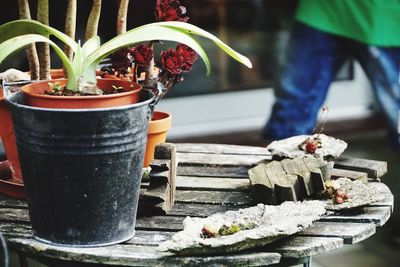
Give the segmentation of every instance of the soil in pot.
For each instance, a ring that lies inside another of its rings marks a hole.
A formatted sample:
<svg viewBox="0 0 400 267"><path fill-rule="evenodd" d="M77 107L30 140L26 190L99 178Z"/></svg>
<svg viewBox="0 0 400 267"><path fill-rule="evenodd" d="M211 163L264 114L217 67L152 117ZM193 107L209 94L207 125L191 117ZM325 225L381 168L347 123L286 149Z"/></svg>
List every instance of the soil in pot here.
<svg viewBox="0 0 400 267"><path fill-rule="evenodd" d="M104 91L112 90L116 87L122 88L123 92L114 94L79 96L68 96L48 95L44 92L51 90L51 85L48 83L57 83L61 86L65 86L67 79L59 79L57 80L45 81L37 82L23 86L22 89L25 104L31 106L46 108L76 109L83 108L103 108L121 106L137 103L139 99L139 94L142 88L141 85L133 82L113 79L97 79L97 86Z"/></svg>
<svg viewBox="0 0 400 267"><path fill-rule="evenodd" d="M158 111L154 111L152 119L150 120L147 135L146 153L145 154L144 167L148 167L151 162L153 161L155 148L157 144L164 143L166 140L168 131L171 127L172 117L170 113Z"/></svg>

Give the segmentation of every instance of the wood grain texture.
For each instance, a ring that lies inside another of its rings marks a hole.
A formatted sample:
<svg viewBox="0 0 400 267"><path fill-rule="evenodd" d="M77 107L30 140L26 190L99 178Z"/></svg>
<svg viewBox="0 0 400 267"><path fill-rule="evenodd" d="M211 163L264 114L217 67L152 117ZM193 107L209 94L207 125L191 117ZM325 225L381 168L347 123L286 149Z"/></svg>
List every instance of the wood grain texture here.
<svg viewBox="0 0 400 267"><path fill-rule="evenodd" d="M206 166L202 165L191 165L179 164L177 172L177 176L187 176L210 177L218 177L241 178L248 178L248 171L250 168L250 166L226 166L228 165L220 166L210 165Z"/></svg>
<svg viewBox="0 0 400 267"><path fill-rule="evenodd" d="M377 227L386 223L392 211L394 198L388 187L375 178L371 185L384 196L383 200L352 212L339 213L326 215L312 226L297 235L247 253L238 253L213 257L178 257L157 250L158 244L168 239L176 232L184 228L182 223L186 216L204 217L219 212L247 207L255 204L251 194L250 180L247 172L258 159L268 159L269 155L265 148L206 144L177 144L178 162L181 158L187 162L179 162L176 183L176 201L169 215L139 216L136 223L136 235L130 240L118 245L99 248L72 248L48 246L33 240L26 202L0 194L0 229L5 235L11 248L28 254L70 261L127 266L159 265L166 266L193 265L218 265L237 266L268 265L295 258L301 260L311 256L331 251L341 247L345 244L351 244L359 242L374 234ZM362 179L366 177L380 177L386 171L385 164L379 161L362 160L358 159L354 161L347 159L335 166L336 174L340 172ZM142 187L144 191L149 185L144 183ZM306 164L308 171L314 167Z"/></svg>
<svg viewBox="0 0 400 267"><path fill-rule="evenodd" d="M271 248L267 248L267 251L275 251L279 253L284 257L295 258L299 258L316 255L332 251L343 246L344 243L342 238L313 237L307 237L300 236L276 242L276 244L271 244Z"/></svg>
<svg viewBox="0 0 400 267"><path fill-rule="evenodd" d="M342 177L346 177L351 179L354 180L360 180L364 182L367 182L368 175L366 172L362 172L349 170L334 168L333 168L331 177L334 179Z"/></svg>
<svg viewBox="0 0 400 267"><path fill-rule="evenodd" d="M383 161L371 160L355 158L339 158L335 160L335 168L350 170L363 172L367 173L369 177L374 178L379 178L383 176L387 171L387 163Z"/></svg>
<svg viewBox="0 0 400 267"><path fill-rule="evenodd" d="M376 228L374 224L354 223L328 222L316 222L309 228L308 228L297 235L302 236L306 236L329 237L336 237L344 239L344 244L353 244L362 241L371 236L376 232Z"/></svg>
<svg viewBox="0 0 400 267"><path fill-rule="evenodd" d="M326 215L321 218L321 221L341 222L364 223L373 223L377 226L381 226L385 224L389 218L391 214L391 207L384 206L382 207L368 206L360 209L351 210L347 213L336 214L332 215Z"/></svg>
<svg viewBox="0 0 400 267"><path fill-rule="evenodd" d="M179 160L179 164L184 165L189 165L187 164L210 166L223 165L236 166L234 165L245 166L250 166L258 163L258 162L268 159L262 155L247 155L244 158L242 155L220 154L191 153L178 153L177 156Z"/></svg>
<svg viewBox="0 0 400 267"><path fill-rule="evenodd" d="M243 146L237 145L213 144L208 144L186 143L177 144L177 152L196 153L218 154L249 155L260 155L264 156L271 157L271 155L265 147Z"/></svg>

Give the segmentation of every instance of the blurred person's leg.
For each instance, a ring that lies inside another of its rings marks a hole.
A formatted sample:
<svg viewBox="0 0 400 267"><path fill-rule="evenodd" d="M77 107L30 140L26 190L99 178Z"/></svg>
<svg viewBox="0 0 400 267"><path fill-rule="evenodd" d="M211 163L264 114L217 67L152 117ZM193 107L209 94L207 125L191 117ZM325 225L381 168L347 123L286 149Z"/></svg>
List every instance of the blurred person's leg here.
<svg viewBox="0 0 400 267"><path fill-rule="evenodd" d="M262 131L263 137L270 140L276 139L280 139L295 135L304 134L310 134L315 126L318 113L326 97L328 88L337 71L347 57L346 48L343 41L344 39L330 34L324 33L300 23L296 23L293 28L286 53L286 59L277 85L275 89L276 101L273 107L271 116L267 124Z"/></svg>
<svg viewBox="0 0 400 267"><path fill-rule="evenodd" d="M355 45L354 53L370 80L374 89L375 95L388 123L388 134L390 138L391 145L400 150L399 133L399 123L400 101L400 48L387 48L371 46L367 46L362 44Z"/></svg>

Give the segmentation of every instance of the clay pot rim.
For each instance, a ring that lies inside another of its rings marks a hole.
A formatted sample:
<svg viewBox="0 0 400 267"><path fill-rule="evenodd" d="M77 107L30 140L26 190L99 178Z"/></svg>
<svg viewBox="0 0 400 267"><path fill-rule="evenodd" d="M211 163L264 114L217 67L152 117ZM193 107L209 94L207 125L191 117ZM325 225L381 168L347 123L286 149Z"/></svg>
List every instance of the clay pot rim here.
<svg viewBox="0 0 400 267"><path fill-rule="evenodd" d="M151 134L159 133L167 131L171 128L172 122L172 117L170 113L161 111L154 111L154 113L165 115L166 116L159 119L151 119L149 123L148 129L148 133Z"/></svg>
<svg viewBox="0 0 400 267"><path fill-rule="evenodd" d="M24 85L21 89L22 90L24 94L38 98L55 100L56 101L69 100L69 99L73 100L96 99L112 98L116 98L127 95L134 94L138 93L142 88L143 87L139 84L134 82L121 80L109 79L100 79L106 81L110 81L120 83L130 83L134 86L133 88L135 89L128 91L130 92L125 92L114 94L103 95L83 96L64 96L48 95L33 93L29 91L28 90L31 84ZM33 84L54 82L52 81L66 83L68 79L52 79L50 80L46 80L35 82L31 83Z"/></svg>
<svg viewBox="0 0 400 267"><path fill-rule="evenodd" d="M154 95L143 101L136 103L127 105L119 106L108 107L96 108L52 108L42 107L28 106L30 105L16 103L15 101L9 101L13 105L29 110L40 110L48 112L60 112L69 113L92 112L108 112L116 110L123 110L133 108L137 106L145 105L149 103L154 102L155 97Z"/></svg>

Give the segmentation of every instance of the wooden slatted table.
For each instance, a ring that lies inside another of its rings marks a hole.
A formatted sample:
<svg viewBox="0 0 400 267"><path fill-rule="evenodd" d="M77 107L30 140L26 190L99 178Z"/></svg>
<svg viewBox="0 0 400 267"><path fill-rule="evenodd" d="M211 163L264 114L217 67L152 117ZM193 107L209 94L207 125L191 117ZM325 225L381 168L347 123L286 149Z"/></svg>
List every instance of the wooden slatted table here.
<svg viewBox="0 0 400 267"><path fill-rule="evenodd" d="M384 195L384 200L351 212L325 216L311 227L295 235L281 240L264 247L228 255L200 257L201 256L177 257L168 253L157 251L157 244L168 239L177 231L182 230L182 222L186 216L194 216L203 217L218 212L253 206L250 190L250 184L247 171L259 161L271 157L265 148L229 145L205 144L177 144L178 165L176 182L177 186L176 201L172 212L165 216L138 217L135 237L127 242L117 245L99 248L74 248L51 246L35 241L32 236L26 202L0 195L0 230L7 237L9 247L22 255L27 255L48 264L61 261L67 266L77 266L83 263L130 266L157 265L195 265L199 264L235 266L252 265L271 265L288 266L299 263L308 265L312 256L332 251L341 247L359 242L373 235L378 227L384 225L391 215L394 201L392 193L380 178L387 170L386 162L348 158L337 159L333 175L345 175L366 179ZM143 183L141 187L146 188L147 184Z"/></svg>

